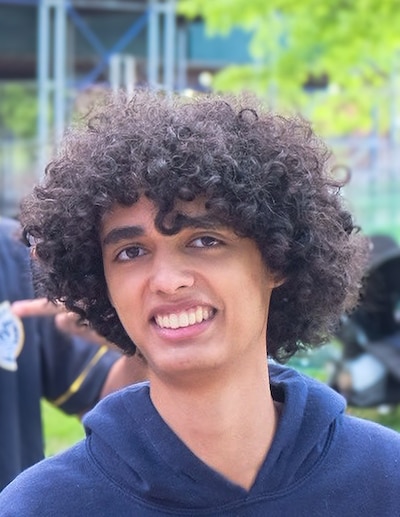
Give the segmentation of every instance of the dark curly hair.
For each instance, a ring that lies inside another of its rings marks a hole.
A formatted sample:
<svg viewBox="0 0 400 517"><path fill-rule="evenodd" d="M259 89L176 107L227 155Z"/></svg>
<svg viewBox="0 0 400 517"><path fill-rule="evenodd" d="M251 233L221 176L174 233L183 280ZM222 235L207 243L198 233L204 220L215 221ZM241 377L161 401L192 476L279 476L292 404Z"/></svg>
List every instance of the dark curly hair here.
<svg viewBox="0 0 400 517"><path fill-rule="evenodd" d="M333 331L341 315L356 304L364 263L365 240L357 230L340 194L340 187L329 171L330 153L326 146L313 132L309 124L299 117L285 117L269 112L257 99L247 96L201 96L192 99L142 90L128 98L123 94L106 97L99 108L67 134L58 157L49 164L43 181L22 204L21 219L26 231L36 243L35 254L42 266L41 285L49 299L64 301L68 309L75 311L97 331L130 355L137 349L126 333L109 301L103 269L99 230L102 218L115 204L130 206L144 193L159 207L155 225L162 233L171 234L179 231L182 221L174 209L178 200L191 201L200 196L205 197L210 216L256 242L267 266L286 281L273 291L268 322L268 355L282 362L302 347L324 343Z"/></svg>

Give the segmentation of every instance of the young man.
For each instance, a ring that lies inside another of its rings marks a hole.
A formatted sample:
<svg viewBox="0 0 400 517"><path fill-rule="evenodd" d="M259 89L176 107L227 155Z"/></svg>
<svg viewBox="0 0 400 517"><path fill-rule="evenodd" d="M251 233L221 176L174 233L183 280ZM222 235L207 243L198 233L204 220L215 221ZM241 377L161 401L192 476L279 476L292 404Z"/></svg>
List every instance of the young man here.
<svg viewBox="0 0 400 517"><path fill-rule="evenodd" d="M71 414L80 414L91 408L100 398L122 386L146 378L146 368L140 360L133 361L124 357L104 344L97 344L94 334L75 328L74 332L82 332L82 336L76 336L59 331L51 314L57 310L53 304L34 299L28 249L22 244L20 227L17 221L2 217L0 221L0 432L1 439L0 458L0 490L24 469L44 458L40 400L44 397L65 412ZM68 314L59 313L56 318L64 320L64 329Z"/></svg>
<svg viewBox="0 0 400 517"><path fill-rule="evenodd" d="M98 332L130 354L140 350L149 367L149 382L121 391L101 402L85 418L87 439L61 455L48 459L19 476L0 496L0 513L5 516L104 515L152 517L163 515L218 516L279 516L396 515L400 506L400 435L388 429L345 415L344 399L326 386L266 360L267 356L282 361L303 346L321 343L332 331L340 315L354 305L364 265L364 239L356 232L350 215L343 205L337 184L329 175L327 150L304 121L270 114L251 99L208 97L189 100L138 91L131 101L116 98L89 121L88 128L70 132L61 155L49 166L45 180L24 204L23 223L44 272L43 285L51 299L60 300L90 322Z"/></svg>

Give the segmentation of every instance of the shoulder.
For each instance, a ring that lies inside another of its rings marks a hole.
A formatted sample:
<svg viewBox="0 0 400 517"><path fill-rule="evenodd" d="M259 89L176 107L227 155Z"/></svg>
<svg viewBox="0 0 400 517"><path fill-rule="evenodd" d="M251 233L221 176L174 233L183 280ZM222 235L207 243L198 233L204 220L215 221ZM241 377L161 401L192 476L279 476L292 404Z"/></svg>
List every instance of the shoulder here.
<svg viewBox="0 0 400 517"><path fill-rule="evenodd" d="M29 468L16 477L0 494L0 515L10 517L25 515L40 515L44 517L50 517L58 514L65 515L75 514L74 510L78 504L82 510L84 495L80 496L80 493L84 494L89 487L85 486L88 478L86 474L90 465L86 458L84 440L64 453L55 456L44 460ZM96 478L90 477L92 481ZM77 490L78 486L82 490Z"/></svg>
<svg viewBox="0 0 400 517"><path fill-rule="evenodd" d="M396 447L400 447L400 433L379 423L363 418L353 416L350 414L344 414L341 423L342 428L345 434L349 434L350 432L355 436L362 437L364 443L373 444L377 441L385 443L389 443Z"/></svg>
<svg viewBox="0 0 400 517"><path fill-rule="evenodd" d="M337 420L336 427L334 453L339 457L347 458L348 462L358 469L360 476L368 473L369 477L373 471L377 477L381 476L385 479L395 479L398 484L400 481L400 434L393 430L377 423L345 414L342 418Z"/></svg>
<svg viewBox="0 0 400 517"><path fill-rule="evenodd" d="M16 232L20 229L20 224L16 220L6 217L0 216L0 233L4 235L9 234Z"/></svg>
<svg viewBox="0 0 400 517"><path fill-rule="evenodd" d="M30 263L30 256L28 247L24 245L21 239L21 229L18 222L7 218L0 217L0 295L3 299L12 301L23 298L32 298L33 292Z"/></svg>
<svg viewBox="0 0 400 517"><path fill-rule="evenodd" d="M4 242L8 244L12 244L17 247L24 248L24 247L21 241L22 234L22 230L20 225L18 221L0 216L0 242Z"/></svg>
<svg viewBox="0 0 400 517"><path fill-rule="evenodd" d="M27 257L29 256L28 247L23 244L22 239L22 230L20 224L15 220L5 218L0 216L0 253L6 257L11 256L18 260L19 257L23 258L26 262Z"/></svg>
<svg viewBox="0 0 400 517"><path fill-rule="evenodd" d="M331 446L325 460L321 465L327 475L331 477L331 487L339 486L346 487L352 495L347 504L357 506L361 512L367 515L398 515L400 500L400 434L388 428L374 422L346 415L336 421Z"/></svg>

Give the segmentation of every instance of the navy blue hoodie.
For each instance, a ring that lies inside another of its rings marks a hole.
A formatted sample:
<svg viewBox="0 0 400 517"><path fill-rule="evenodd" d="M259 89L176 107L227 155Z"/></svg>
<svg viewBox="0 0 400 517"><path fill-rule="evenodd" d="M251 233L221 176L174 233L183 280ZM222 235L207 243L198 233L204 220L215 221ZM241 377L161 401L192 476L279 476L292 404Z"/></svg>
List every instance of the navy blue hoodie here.
<svg viewBox="0 0 400 517"><path fill-rule="evenodd" d="M87 438L66 452L44 461L24 472L0 494L0 515L4 517L51 516L130 516L145 517L168 516L219 516L224 517L309 516L365 516L394 517L400 515L400 434L373 423L346 415L344 399L325 385L301 375L292 369L270 365L273 397L283 403L283 410L273 443L252 488L248 491L232 483L208 467L187 448L159 416L149 397L149 388L146 383L127 388L111 395L101 402L85 418Z"/></svg>

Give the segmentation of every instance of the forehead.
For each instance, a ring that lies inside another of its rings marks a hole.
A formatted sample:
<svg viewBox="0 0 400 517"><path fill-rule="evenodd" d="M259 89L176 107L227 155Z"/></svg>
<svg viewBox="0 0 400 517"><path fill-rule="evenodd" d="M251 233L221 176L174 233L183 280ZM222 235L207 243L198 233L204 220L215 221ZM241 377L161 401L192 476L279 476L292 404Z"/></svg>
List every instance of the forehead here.
<svg viewBox="0 0 400 517"><path fill-rule="evenodd" d="M112 228L135 225L145 228L153 227L158 210L157 205L145 196L141 196L137 202L130 206L116 204L103 216L101 226L100 233L101 237L108 233ZM205 200L199 198L189 202L183 201L177 201L171 214L172 217L178 213L184 215L190 220L197 221L201 225L209 226L211 222L206 220L207 211L205 207ZM213 224L218 224L215 220Z"/></svg>

